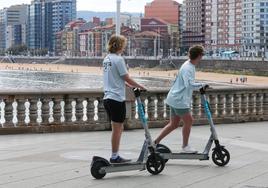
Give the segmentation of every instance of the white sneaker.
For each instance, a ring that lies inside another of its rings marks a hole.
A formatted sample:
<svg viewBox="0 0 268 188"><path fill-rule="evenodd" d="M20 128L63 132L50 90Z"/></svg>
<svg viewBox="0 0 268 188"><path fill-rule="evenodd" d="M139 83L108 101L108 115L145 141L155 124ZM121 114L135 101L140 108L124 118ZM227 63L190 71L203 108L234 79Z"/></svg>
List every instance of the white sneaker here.
<svg viewBox="0 0 268 188"><path fill-rule="evenodd" d="M190 146L191 145L186 145L188 146L182 147L182 153L197 153L198 151Z"/></svg>

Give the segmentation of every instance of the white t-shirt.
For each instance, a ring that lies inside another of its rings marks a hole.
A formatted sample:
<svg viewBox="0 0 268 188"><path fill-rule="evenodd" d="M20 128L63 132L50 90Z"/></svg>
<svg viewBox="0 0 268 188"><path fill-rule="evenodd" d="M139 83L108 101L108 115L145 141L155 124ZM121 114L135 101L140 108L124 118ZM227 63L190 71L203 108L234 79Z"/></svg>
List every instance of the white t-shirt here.
<svg viewBox="0 0 268 188"><path fill-rule="evenodd" d="M175 81L168 94L167 98L166 103L170 106L177 109L187 109L191 107L191 102L192 98L193 90L197 90L201 88L204 84L199 83L195 83L195 65L194 65L189 61L191 60L187 60L181 67L179 71Z"/></svg>
<svg viewBox="0 0 268 188"><path fill-rule="evenodd" d="M119 55L115 54L108 54L103 61L103 68L104 88L104 99L112 99L121 102L125 101L125 81L123 77L124 75L128 74L125 62L123 58Z"/></svg>

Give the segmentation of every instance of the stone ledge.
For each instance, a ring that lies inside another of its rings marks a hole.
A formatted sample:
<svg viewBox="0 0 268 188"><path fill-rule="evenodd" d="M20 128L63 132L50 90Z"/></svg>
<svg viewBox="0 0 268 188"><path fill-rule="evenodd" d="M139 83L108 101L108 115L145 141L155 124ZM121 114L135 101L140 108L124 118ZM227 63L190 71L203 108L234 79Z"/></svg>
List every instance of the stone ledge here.
<svg viewBox="0 0 268 188"><path fill-rule="evenodd" d="M15 127L11 127L1 128L0 131L0 135L15 134L35 133L48 133L67 132L77 132L96 131L110 130L110 126L108 123L104 123L100 124L101 123L95 123L97 124L77 125L57 125L39 126L35 126Z"/></svg>

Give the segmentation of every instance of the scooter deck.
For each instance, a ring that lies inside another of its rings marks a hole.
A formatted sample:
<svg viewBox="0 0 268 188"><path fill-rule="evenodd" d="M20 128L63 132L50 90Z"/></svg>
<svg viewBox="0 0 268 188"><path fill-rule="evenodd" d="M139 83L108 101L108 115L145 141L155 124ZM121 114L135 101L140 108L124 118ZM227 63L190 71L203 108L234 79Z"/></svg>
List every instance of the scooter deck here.
<svg viewBox="0 0 268 188"><path fill-rule="evenodd" d="M208 154L200 153L161 153L161 156L165 159L191 159L196 160L194 159L205 160L209 160L209 158Z"/></svg>
<svg viewBox="0 0 268 188"><path fill-rule="evenodd" d="M133 162L129 163L110 163L110 165L105 167L102 167L101 170L103 170L107 173L116 172L128 171L135 170L145 170L145 163L139 162Z"/></svg>

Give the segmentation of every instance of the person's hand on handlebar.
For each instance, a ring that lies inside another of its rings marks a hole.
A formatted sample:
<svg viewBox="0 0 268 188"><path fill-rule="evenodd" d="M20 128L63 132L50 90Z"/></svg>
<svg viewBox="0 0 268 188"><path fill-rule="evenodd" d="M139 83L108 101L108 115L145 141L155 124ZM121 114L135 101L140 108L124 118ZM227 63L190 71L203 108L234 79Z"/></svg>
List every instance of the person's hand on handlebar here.
<svg viewBox="0 0 268 188"><path fill-rule="evenodd" d="M148 90L146 88L142 86L143 87L138 88L142 91L145 92Z"/></svg>
<svg viewBox="0 0 268 188"><path fill-rule="evenodd" d="M210 88L208 84L203 84L201 88L199 90L201 94L205 94L206 90L209 88Z"/></svg>
<svg viewBox="0 0 268 188"><path fill-rule="evenodd" d="M205 90L211 88L208 84L204 84L202 88Z"/></svg>
<svg viewBox="0 0 268 188"><path fill-rule="evenodd" d="M139 90L141 92L146 92L147 90L147 89L143 87L143 88L136 87L132 87L132 90Z"/></svg>
<svg viewBox="0 0 268 188"><path fill-rule="evenodd" d="M140 85L138 86L140 87L135 87L131 85L127 82L125 82L126 86L133 89L137 89L136 88L140 90L141 91L146 91L148 90L144 87Z"/></svg>

